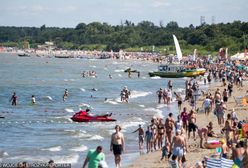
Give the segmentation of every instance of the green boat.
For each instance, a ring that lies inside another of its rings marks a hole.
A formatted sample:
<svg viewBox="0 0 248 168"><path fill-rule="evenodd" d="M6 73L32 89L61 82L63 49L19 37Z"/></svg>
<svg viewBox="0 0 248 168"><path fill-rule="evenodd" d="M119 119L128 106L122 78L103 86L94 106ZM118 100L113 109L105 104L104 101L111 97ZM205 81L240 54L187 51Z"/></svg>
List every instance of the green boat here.
<svg viewBox="0 0 248 168"><path fill-rule="evenodd" d="M204 74L206 70L203 68L185 69L185 67L184 65L176 64L169 64L165 65L162 65L158 66L158 71L153 72L149 72L149 76L152 77L158 76L164 78L174 78L191 77L195 77L200 75L204 75Z"/></svg>

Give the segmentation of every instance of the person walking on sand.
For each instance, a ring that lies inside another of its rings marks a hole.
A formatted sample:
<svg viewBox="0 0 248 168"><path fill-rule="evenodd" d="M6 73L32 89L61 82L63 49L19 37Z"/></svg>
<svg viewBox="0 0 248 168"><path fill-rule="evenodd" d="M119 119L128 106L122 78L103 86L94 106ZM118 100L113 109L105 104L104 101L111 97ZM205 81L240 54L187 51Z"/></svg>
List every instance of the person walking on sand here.
<svg viewBox="0 0 248 168"><path fill-rule="evenodd" d="M172 142L172 136L173 130L175 123L173 118L173 114L171 113L170 112L167 118L166 117L165 126L166 134L168 138L169 143L171 144Z"/></svg>
<svg viewBox="0 0 248 168"><path fill-rule="evenodd" d="M115 132L112 134L111 139L110 147L110 151L113 151L113 153L115 157L115 162L116 168L120 168L121 166L120 161L121 163L121 155L125 150L125 144L124 137L123 133L119 132L121 131L121 127L118 125L116 125L115 128Z"/></svg>
<svg viewBox="0 0 248 168"><path fill-rule="evenodd" d="M216 104L215 114L216 114L218 121L218 123L221 127L224 123L224 116L226 108L225 104L224 104L222 100L221 102Z"/></svg>
<svg viewBox="0 0 248 168"><path fill-rule="evenodd" d="M139 143L139 150L143 149L144 139L144 130L141 126L141 124L139 124L139 128L132 132L133 133L137 132L138 131L139 135L138 133Z"/></svg>
<svg viewBox="0 0 248 168"><path fill-rule="evenodd" d="M187 111L187 109L188 108L184 107L182 112L181 113L181 117L183 125L183 127L187 133L188 130L188 119L189 115Z"/></svg>
<svg viewBox="0 0 248 168"><path fill-rule="evenodd" d="M209 114L212 108L211 106L212 102L211 104L211 100L208 95L203 102L202 105L204 109L206 117L207 116L209 116Z"/></svg>
<svg viewBox="0 0 248 168"><path fill-rule="evenodd" d="M182 159L185 151L184 151L186 148L185 139L181 134L181 130L177 130L176 133L176 134L173 138L171 145L172 153L172 161L173 159L175 161L177 158L178 162L179 168L182 168Z"/></svg>
<svg viewBox="0 0 248 168"><path fill-rule="evenodd" d="M148 126L146 132L145 133L146 145L147 153L151 152L152 143L153 133L150 126Z"/></svg>
<svg viewBox="0 0 248 168"><path fill-rule="evenodd" d="M99 168L99 164L101 161L105 161L105 156L103 152L101 151L103 150L102 146L98 146L95 150L91 150L89 151L85 160L82 168L85 168L88 163L88 168Z"/></svg>
<svg viewBox="0 0 248 168"><path fill-rule="evenodd" d="M195 133L197 128L196 121L196 115L194 111L195 110L191 110L189 115L188 122L189 123L188 128L188 139L190 139L190 134L193 130L193 137L195 141L196 138Z"/></svg>
<svg viewBox="0 0 248 168"><path fill-rule="evenodd" d="M163 123L163 119L161 118L160 118L158 123L157 126L158 135L157 139L158 143L158 149L161 149L163 146L163 142L165 130L165 127Z"/></svg>
<svg viewBox="0 0 248 168"><path fill-rule="evenodd" d="M14 92L10 100L9 99L10 103L12 100L12 104L11 102L12 106L16 106L17 104L17 99L16 92Z"/></svg>
<svg viewBox="0 0 248 168"><path fill-rule="evenodd" d="M225 104L228 100L228 92L226 88L225 88L223 92L223 100Z"/></svg>

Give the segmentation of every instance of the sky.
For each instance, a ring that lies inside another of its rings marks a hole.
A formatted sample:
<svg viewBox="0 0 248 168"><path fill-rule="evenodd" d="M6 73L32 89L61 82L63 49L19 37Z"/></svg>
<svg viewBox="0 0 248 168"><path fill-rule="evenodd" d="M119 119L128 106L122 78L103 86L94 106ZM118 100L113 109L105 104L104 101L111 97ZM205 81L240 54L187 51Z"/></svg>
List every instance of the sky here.
<svg viewBox="0 0 248 168"><path fill-rule="evenodd" d="M66 27L75 28L77 24L82 23L86 23L86 24L97 21L102 23L105 22L111 25L119 25L126 20L130 21L136 24L142 21L150 21L157 25L163 22L164 26L171 21L177 22L180 27L186 27L192 24L196 26L200 25L200 20L201 16L204 16L206 24L211 24L213 20L216 23L223 23L232 22L236 20L239 20L243 22L248 22L248 0L0 0L0 26L18 26L39 27L45 24L48 27Z"/></svg>

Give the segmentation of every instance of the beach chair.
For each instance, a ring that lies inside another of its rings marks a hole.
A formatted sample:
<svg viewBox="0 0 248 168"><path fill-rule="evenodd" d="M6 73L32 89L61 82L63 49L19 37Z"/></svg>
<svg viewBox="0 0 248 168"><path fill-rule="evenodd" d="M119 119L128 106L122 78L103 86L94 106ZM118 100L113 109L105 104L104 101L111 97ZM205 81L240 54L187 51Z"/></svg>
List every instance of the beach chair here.
<svg viewBox="0 0 248 168"><path fill-rule="evenodd" d="M208 158L206 161L206 168L221 168L221 160L220 159L212 158Z"/></svg>
<svg viewBox="0 0 248 168"><path fill-rule="evenodd" d="M179 168L177 161L173 160L169 160L170 168Z"/></svg>
<svg viewBox="0 0 248 168"><path fill-rule="evenodd" d="M228 159L221 157L220 159L212 158L208 158L206 161L206 168L231 168L234 163L233 160Z"/></svg>

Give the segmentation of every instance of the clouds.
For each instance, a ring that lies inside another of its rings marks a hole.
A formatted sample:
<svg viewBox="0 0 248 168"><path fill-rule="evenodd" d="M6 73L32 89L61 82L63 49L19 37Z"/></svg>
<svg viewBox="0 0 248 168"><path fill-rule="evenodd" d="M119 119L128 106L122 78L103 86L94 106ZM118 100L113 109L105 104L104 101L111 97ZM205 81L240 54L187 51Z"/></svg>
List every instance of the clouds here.
<svg viewBox="0 0 248 168"><path fill-rule="evenodd" d="M21 5L19 6L13 6L7 7L8 12L11 13L23 14L24 13L31 15L42 14L50 12L53 13L66 13L75 12L79 9L78 8L77 6L60 6L52 7L44 5Z"/></svg>
<svg viewBox="0 0 248 168"><path fill-rule="evenodd" d="M228 0L209 1L203 0L105 0L58 0L0 0L0 7L1 12L0 19L0 25L31 26L39 26L45 24L49 26L70 27L74 27L81 22L89 23L95 21L106 22L110 24L120 24L121 20L129 20L136 23L146 20L159 24L160 20L164 21L165 24L171 21L175 21L178 22L179 26L187 26L191 24L198 25L200 24L200 16L205 16L206 19L215 16L218 22L231 22L234 20L248 21L247 11L248 7L246 0L236 0L238 1Z"/></svg>
<svg viewBox="0 0 248 168"><path fill-rule="evenodd" d="M167 7L171 6L171 3L167 2L164 0L154 0L156 1L152 2L152 6L156 8L160 8Z"/></svg>

